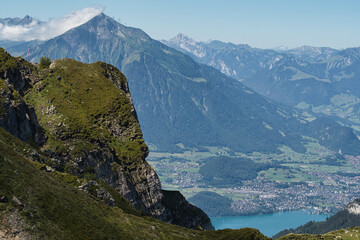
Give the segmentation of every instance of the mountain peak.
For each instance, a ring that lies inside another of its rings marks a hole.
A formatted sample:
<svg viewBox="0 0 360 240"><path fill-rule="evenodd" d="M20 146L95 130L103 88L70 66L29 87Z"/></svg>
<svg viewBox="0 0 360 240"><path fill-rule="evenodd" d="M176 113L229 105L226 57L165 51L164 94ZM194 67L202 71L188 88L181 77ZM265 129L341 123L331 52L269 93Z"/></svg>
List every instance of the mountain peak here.
<svg viewBox="0 0 360 240"><path fill-rule="evenodd" d="M198 43L196 41L185 34L181 33L178 34L174 37L169 40L170 43L178 43L189 44L193 46L194 46Z"/></svg>
<svg viewBox="0 0 360 240"><path fill-rule="evenodd" d="M180 33L176 35L173 39L175 38L178 39L189 39L194 40L188 36L187 35L183 33Z"/></svg>
<svg viewBox="0 0 360 240"><path fill-rule="evenodd" d="M27 15L23 18L16 17L12 18L0 18L0 23L1 23L8 26L15 26L20 25L22 26L27 25L34 21L38 21Z"/></svg>
<svg viewBox="0 0 360 240"><path fill-rule="evenodd" d="M163 43L169 46L177 49L181 51L189 52L195 56L199 58L202 58L206 56L206 47L202 44L197 42L193 39L186 35L182 33L179 33L168 41L163 41Z"/></svg>
<svg viewBox="0 0 360 240"><path fill-rule="evenodd" d="M319 54L324 53L332 53L338 51L336 50L331 48L325 47L316 47L308 45L304 45L299 47L291 49L287 49L290 51L288 52L306 53L315 53Z"/></svg>
<svg viewBox="0 0 360 240"><path fill-rule="evenodd" d="M111 38L112 35L116 35L125 38L133 38L140 39L145 41L151 38L144 32L141 29L130 27L123 25L112 18L103 13L100 13L81 26L80 27L84 30L97 33L98 37L105 38ZM77 31L74 28L73 31Z"/></svg>

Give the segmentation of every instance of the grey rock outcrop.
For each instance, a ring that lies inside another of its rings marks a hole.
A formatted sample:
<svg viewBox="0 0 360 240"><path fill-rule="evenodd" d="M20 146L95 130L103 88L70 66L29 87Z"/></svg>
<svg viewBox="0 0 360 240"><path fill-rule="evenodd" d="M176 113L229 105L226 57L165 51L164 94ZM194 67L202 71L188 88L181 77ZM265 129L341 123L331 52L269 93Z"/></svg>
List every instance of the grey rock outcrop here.
<svg viewBox="0 0 360 240"><path fill-rule="evenodd" d="M192 205L184 198L180 192L176 191L171 191L163 190L164 197L163 199L163 203L167 211L167 219L165 220L171 223L189 228L205 230L215 230L208 216L200 209Z"/></svg>
<svg viewBox="0 0 360 240"><path fill-rule="evenodd" d="M93 180L91 180L82 184L78 187L79 189L92 195L106 203L108 205L112 207L116 206L115 205L115 201L112 195L102 187L101 188L100 184Z"/></svg>
<svg viewBox="0 0 360 240"><path fill-rule="evenodd" d="M46 137L43 132L38 122L34 109L21 100L18 102L11 100L11 95L6 95L3 104L3 115L0 115L0 126L7 130L13 135L24 141L33 140L38 146L42 145L45 141Z"/></svg>
<svg viewBox="0 0 360 240"><path fill-rule="evenodd" d="M27 62L21 58L15 60L15 66L4 68L0 68L0 78L4 83L4 88L0 88L0 106L0 126L7 130L13 135L24 141L33 141L36 145L41 146L46 141L46 137L37 119L34 108L25 103L21 97L24 91L30 84L32 76L32 72L30 68L26 67Z"/></svg>

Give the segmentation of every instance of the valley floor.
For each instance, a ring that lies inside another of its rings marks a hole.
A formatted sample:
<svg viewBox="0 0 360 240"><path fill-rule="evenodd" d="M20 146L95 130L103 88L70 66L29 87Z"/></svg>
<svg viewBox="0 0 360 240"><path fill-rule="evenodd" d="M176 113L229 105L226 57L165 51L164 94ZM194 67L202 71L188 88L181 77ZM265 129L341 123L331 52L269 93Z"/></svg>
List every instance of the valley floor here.
<svg viewBox="0 0 360 240"><path fill-rule="evenodd" d="M311 140L307 145L307 152L303 154L297 153L288 148L284 147L281 154L266 154L256 153L245 155L241 153L231 153L228 149L220 148L208 148L209 152L185 151L181 153L169 153L151 152L147 159L160 176L163 188L180 190L188 199L200 191L211 191L230 198L232 202L232 209L239 215L248 215L305 209L312 211L314 214L319 213L325 214L334 213L355 199L360 197L360 187L358 183L360 176L360 156L344 156L345 160L339 164L328 163L325 159L336 154L322 147L315 141ZM265 162L278 164L278 167L270 168L260 172L256 178L242 182L242 185L237 185L222 187L207 185L202 176L198 171L207 159L212 156L238 156L250 158L255 162Z"/></svg>

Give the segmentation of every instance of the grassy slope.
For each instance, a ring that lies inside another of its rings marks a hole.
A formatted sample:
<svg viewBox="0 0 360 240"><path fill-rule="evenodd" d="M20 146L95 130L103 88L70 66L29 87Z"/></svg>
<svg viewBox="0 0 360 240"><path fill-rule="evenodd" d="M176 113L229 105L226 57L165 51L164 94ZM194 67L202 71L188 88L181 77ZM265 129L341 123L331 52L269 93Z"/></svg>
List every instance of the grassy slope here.
<svg viewBox="0 0 360 240"><path fill-rule="evenodd" d="M19 207L11 200L7 203L0 203L1 217L15 208L19 209L22 215L27 221L30 227L28 230L38 238L51 239L150 239L154 238L163 239L267 239L256 230L249 229L200 232L183 228L162 222L152 218L139 216L134 209L131 215L120 208L130 207L124 203L118 207L112 208L79 190L72 184L68 184L69 179L77 177L69 175L65 177L58 177L64 175L57 173L48 173L41 171L38 166L25 157L34 150L30 147L0 128L0 195L6 195L10 200L14 195L24 204L24 208Z"/></svg>
<svg viewBox="0 0 360 240"><path fill-rule="evenodd" d="M356 227L356 228L343 229L320 235L302 234L290 234L283 237L279 238L279 240L318 240L322 239L323 240L333 240L337 239L346 240L355 240L360 239L360 227Z"/></svg>
<svg viewBox="0 0 360 240"><path fill-rule="evenodd" d="M140 127L136 119L131 113L132 106L126 92L117 88L111 80L107 79L105 71L107 64L99 62L92 64L83 64L73 60L66 59L64 60L57 60L52 69L46 69L39 74L42 80L35 84L32 90L26 94L26 101L35 107L40 124L44 128L49 139L45 147L59 153L63 153L68 151L69 146L72 146L71 154L74 156L82 155L83 150L87 151L96 150L97 146L93 142L107 142L110 148L116 151L120 159L127 162L131 159L141 158L144 153L142 150L147 148L142 138ZM112 121L118 124L122 131L121 138L115 138L107 128ZM117 79L114 80L120 85L125 86L126 80L123 74L115 69Z"/></svg>

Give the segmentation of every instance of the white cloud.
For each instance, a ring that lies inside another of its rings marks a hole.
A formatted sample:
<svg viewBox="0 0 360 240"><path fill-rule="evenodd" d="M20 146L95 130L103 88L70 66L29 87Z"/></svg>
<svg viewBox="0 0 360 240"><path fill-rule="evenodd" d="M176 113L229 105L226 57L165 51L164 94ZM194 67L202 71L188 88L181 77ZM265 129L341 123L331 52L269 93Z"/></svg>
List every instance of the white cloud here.
<svg viewBox="0 0 360 240"><path fill-rule="evenodd" d="M76 11L57 19L51 19L47 22L41 22L34 20L29 24L21 26L20 25L8 26L0 23L0 40L22 41L39 40L46 40L57 36L73 28L85 23L103 11L103 7L91 7Z"/></svg>

